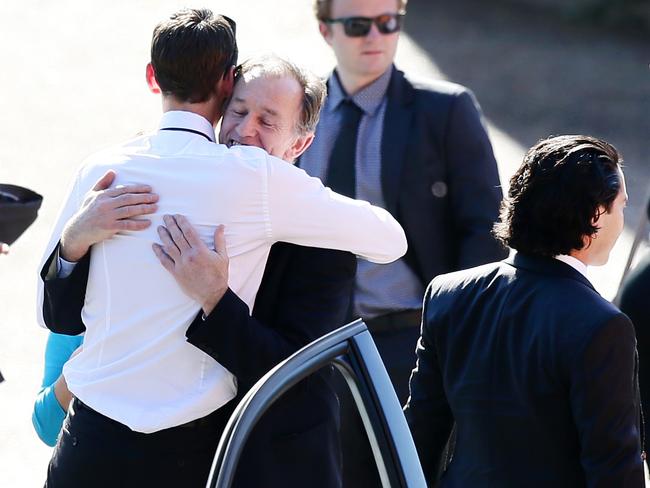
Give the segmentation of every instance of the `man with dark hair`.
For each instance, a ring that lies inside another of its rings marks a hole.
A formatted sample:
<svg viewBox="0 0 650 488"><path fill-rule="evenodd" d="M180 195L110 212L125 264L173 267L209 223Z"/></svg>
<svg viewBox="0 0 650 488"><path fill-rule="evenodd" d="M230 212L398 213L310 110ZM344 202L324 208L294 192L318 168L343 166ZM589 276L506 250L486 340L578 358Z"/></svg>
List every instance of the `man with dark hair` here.
<svg viewBox="0 0 650 488"><path fill-rule="evenodd" d="M53 332L72 334L86 331L82 349L62 370L74 398L49 468L47 486L204 486L218 439L230 409L222 408L237 395L238 378L223 364L186 341L188 325L211 314L230 286L246 310L253 306L271 245L277 241L347 250L378 262L388 262L405 253L406 241L398 224L385 210L334 194L317 180L259 148L215 145L214 127L232 90L236 47L233 22L204 10L183 10L157 27L152 44L152 62L147 68L147 79L152 90L163 93L163 116L158 131L89 157L78 173L72 191L59 216L43 260L39 290L39 316ZM166 264L183 260L190 246L213 241L218 252L210 253L211 263L231 260L228 282L213 275L203 290L187 285L161 267L153 249ZM43 296L43 284L64 276L70 269L88 274L82 315L69 322L56 320L54 295ZM212 79L207 85L191 81L199 73ZM132 182L147 181L162 195L159 203L150 186ZM241 348L238 360L256 362ZM219 61L212 66L205 58L204 49ZM135 217L149 213L156 226ZM197 227L190 233L184 224L191 221ZM165 74L159 82L157 69Z"/></svg>
<svg viewBox="0 0 650 488"><path fill-rule="evenodd" d="M428 482L436 483L443 451L455 422L458 436L451 461L437 486L562 487L644 487L639 418L639 398L634 331L629 319L595 291L585 274L587 265L604 265L624 225L623 211L627 198L618 152L608 143L588 136L561 136L543 140L530 149L514 176L495 231L499 240L517 250L515 256L499 262L440 276L432 281L425 296L422 331L417 350L418 361L410 382L411 393L405 411Z"/></svg>

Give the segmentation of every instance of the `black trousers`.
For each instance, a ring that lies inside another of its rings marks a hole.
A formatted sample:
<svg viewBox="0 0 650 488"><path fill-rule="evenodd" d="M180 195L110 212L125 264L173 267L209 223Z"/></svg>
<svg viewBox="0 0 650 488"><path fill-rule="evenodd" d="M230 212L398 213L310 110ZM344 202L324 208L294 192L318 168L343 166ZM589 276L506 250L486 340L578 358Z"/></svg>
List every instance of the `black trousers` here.
<svg viewBox="0 0 650 488"><path fill-rule="evenodd" d="M126 426L95 411L78 400L74 398L48 468L46 488L104 487L137 488L148 486L201 488L205 487L218 442L231 412L227 406L201 419L179 426L148 434L134 432Z"/></svg>

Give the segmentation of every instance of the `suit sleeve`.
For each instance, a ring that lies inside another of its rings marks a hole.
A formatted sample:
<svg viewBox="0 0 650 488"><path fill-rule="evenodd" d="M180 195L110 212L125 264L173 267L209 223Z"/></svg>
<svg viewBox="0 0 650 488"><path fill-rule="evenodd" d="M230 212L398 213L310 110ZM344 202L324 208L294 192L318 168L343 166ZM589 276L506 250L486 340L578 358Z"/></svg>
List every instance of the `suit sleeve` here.
<svg viewBox="0 0 650 488"><path fill-rule="evenodd" d="M570 398L573 417L579 433L581 463L587 480L587 486L592 488L619 487L644 487L640 439L640 411L636 361L636 348L633 326L625 315L621 314L605 322L588 341L582 352L577 354L570 375Z"/></svg>
<svg viewBox="0 0 650 488"><path fill-rule="evenodd" d="M70 275L60 279L58 271L59 245L57 244L54 250L46 260L40 272L40 276L43 286L42 316L46 327L53 332L68 335L77 335L86 331L81 318L81 312L84 305L86 288L88 277L90 258L89 252L76 265Z"/></svg>
<svg viewBox="0 0 650 488"><path fill-rule="evenodd" d="M186 335L188 342L212 357L237 377L239 391L247 391L255 382L276 365L304 346L321 336L342 325L345 320L356 269L356 259L351 255L333 263L333 268L341 273L310 272L305 264L303 273L284 273L276 286L281 290L275 296L272 321L262 321L250 315L248 307L230 288L214 309L205 319L199 314L188 329Z"/></svg>
<svg viewBox="0 0 650 488"><path fill-rule="evenodd" d="M470 91L463 91L456 98L450 110L445 139L445 151L447 164L449 191L451 201L452 221L458 245L457 254L457 270L504 259L508 253L491 234L493 224L497 221L502 194L497 166L478 104Z"/></svg>
<svg viewBox="0 0 650 488"><path fill-rule="evenodd" d="M410 381L410 395L404 410L418 453L420 460L428 485L434 485L440 469L444 451L452 429L454 420L444 391L443 380L433 334L436 319L431 320L432 316L428 312L431 307L435 307L435 299L432 291L435 285L435 279L426 294L423 311L423 322L421 335L416 348L417 359L416 366L412 373Z"/></svg>

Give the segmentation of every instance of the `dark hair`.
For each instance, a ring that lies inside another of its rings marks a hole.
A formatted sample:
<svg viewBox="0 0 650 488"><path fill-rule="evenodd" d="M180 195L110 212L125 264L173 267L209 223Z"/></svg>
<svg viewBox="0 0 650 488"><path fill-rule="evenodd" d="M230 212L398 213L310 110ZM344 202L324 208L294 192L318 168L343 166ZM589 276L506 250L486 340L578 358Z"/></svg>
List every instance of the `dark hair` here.
<svg viewBox="0 0 650 488"><path fill-rule="evenodd" d="M312 73L283 58L273 55L265 55L244 61L236 70L235 83L242 77L246 79L247 75L265 77L281 77L288 76L294 79L301 87L303 93L301 105L301 113L295 129L301 136L314 132L319 119L320 113L326 94L326 85L321 79Z"/></svg>
<svg viewBox="0 0 650 488"><path fill-rule="evenodd" d="M317 20L322 21L327 20L331 18L331 10L332 0L315 0L314 5L314 10ZM398 11L405 11L408 0L397 0Z"/></svg>
<svg viewBox="0 0 650 488"><path fill-rule="evenodd" d="M606 142L593 137L580 135L569 135L548 138L539 142L528 151L521 166L511 178L509 191L501 206L500 221L494 225L494 234L502 243L522 252L545 256L555 256L584 248L584 237L596 234L600 228L595 224L602 213L609 211L621 188L620 165L621 159L616 149Z"/></svg>
<svg viewBox="0 0 650 488"><path fill-rule="evenodd" d="M208 100L213 93L217 82L226 76L230 68L237 64L237 46L235 38L235 23L225 16L215 15L208 9L184 9L175 13L168 19L158 24L154 29L151 48L151 61L157 82L163 94L173 96L183 102L199 103Z"/></svg>

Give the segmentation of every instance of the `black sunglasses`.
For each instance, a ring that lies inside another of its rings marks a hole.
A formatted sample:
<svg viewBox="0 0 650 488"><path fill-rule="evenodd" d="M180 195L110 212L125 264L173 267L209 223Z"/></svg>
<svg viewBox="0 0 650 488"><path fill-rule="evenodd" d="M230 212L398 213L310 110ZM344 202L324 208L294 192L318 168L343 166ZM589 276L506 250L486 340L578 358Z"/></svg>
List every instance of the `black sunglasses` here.
<svg viewBox="0 0 650 488"><path fill-rule="evenodd" d="M395 14L384 14L373 18L367 17L344 17L332 19L324 19L324 23L329 24L338 23L342 23L345 34L350 37L362 37L368 35L371 29L373 22L377 27L378 31L383 34L393 34L401 29L404 13L397 13Z"/></svg>

